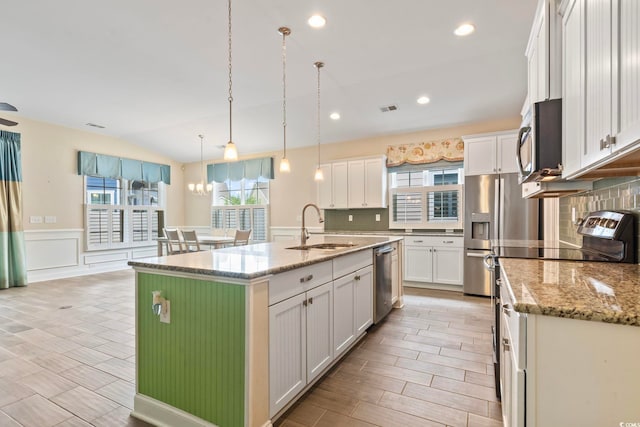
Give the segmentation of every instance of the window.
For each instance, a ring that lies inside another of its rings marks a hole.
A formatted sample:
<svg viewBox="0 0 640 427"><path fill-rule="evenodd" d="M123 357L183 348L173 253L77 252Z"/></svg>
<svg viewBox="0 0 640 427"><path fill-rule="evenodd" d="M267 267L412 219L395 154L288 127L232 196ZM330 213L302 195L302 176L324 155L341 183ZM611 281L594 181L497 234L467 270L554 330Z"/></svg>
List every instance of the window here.
<svg viewBox="0 0 640 427"><path fill-rule="evenodd" d="M256 179L243 179L239 181L232 181L228 180L223 183L214 183L213 202L211 216L211 228L227 235L230 229L233 233L236 229L252 229L251 240L255 242L268 241L268 234L269 224L268 220L269 190L269 180L262 178Z"/></svg>
<svg viewBox="0 0 640 427"><path fill-rule="evenodd" d="M147 245L157 240L158 233L162 230L164 219L164 213L159 206L160 196L163 184L127 180L85 176L86 238L87 250L94 250Z"/></svg>
<svg viewBox="0 0 640 427"><path fill-rule="evenodd" d="M462 185L464 176L462 165L456 164L451 166L439 167L426 167L422 169L401 170L389 173L391 210L390 215L390 228L416 229L433 229L462 228Z"/></svg>

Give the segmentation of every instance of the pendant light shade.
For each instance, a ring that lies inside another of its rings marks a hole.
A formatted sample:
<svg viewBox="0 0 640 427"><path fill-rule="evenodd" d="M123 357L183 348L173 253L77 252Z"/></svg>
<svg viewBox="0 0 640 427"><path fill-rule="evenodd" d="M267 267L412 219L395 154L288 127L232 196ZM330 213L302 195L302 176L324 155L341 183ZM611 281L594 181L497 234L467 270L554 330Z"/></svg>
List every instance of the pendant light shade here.
<svg viewBox="0 0 640 427"><path fill-rule="evenodd" d="M200 163L201 177L200 182L196 183L188 183L188 190L193 194L199 196L205 196L212 192L213 187L211 183L207 183L205 178L206 174L204 166L203 153L203 135L197 135L200 139L201 150Z"/></svg>
<svg viewBox="0 0 640 427"><path fill-rule="evenodd" d="M319 61L314 63L314 65L317 70L317 153L318 157L317 162L317 166L314 177L314 181L323 181L324 179L323 172L320 166L320 71L323 66L324 68L324 63Z"/></svg>
<svg viewBox="0 0 640 427"><path fill-rule="evenodd" d="M283 71L282 75L283 91L283 156L280 163L280 172L285 173L290 173L290 166L286 151L286 130L287 126L286 115L286 36L291 35L291 30L287 27L281 27L277 30L282 36L282 57Z"/></svg>
<svg viewBox="0 0 640 427"><path fill-rule="evenodd" d="M229 87L228 91L229 113L229 140L225 147L224 154L224 160L230 161L234 161L238 160L238 152L236 146L233 142L232 135L232 105L233 101L232 90L232 25L231 0L228 0L228 67Z"/></svg>

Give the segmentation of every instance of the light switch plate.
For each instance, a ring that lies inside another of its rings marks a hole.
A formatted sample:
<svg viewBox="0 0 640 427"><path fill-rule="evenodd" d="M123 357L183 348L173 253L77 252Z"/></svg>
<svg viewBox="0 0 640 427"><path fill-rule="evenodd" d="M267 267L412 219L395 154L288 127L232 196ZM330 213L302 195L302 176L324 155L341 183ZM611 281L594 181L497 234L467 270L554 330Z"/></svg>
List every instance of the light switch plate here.
<svg viewBox="0 0 640 427"><path fill-rule="evenodd" d="M42 216L30 216L30 223L32 224L36 224L44 222Z"/></svg>
<svg viewBox="0 0 640 427"><path fill-rule="evenodd" d="M56 216L45 216L45 223L56 223L57 221L57 220Z"/></svg>
<svg viewBox="0 0 640 427"><path fill-rule="evenodd" d="M160 322L169 324L170 322L170 302L171 301L167 300L165 302L166 306L166 310L165 311L160 313Z"/></svg>
<svg viewBox="0 0 640 427"><path fill-rule="evenodd" d="M375 217L376 222L380 222L381 220L381 216L380 214L376 214Z"/></svg>
<svg viewBox="0 0 640 427"><path fill-rule="evenodd" d="M353 217L352 215L348 215L348 221L351 222L353 221Z"/></svg>

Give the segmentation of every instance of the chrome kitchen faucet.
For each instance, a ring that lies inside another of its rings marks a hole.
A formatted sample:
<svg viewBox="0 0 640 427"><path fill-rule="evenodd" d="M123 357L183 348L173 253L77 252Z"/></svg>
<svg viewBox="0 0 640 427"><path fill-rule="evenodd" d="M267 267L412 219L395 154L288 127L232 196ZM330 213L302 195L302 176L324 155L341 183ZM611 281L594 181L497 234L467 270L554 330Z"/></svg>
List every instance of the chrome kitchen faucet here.
<svg viewBox="0 0 640 427"><path fill-rule="evenodd" d="M302 212L301 238L300 242L301 246L304 246L310 236L306 228L305 223L305 212L308 207L314 207L317 212L319 220L319 224L324 222L320 210L318 206L312 203L308 203L303 207Z"/></svg>

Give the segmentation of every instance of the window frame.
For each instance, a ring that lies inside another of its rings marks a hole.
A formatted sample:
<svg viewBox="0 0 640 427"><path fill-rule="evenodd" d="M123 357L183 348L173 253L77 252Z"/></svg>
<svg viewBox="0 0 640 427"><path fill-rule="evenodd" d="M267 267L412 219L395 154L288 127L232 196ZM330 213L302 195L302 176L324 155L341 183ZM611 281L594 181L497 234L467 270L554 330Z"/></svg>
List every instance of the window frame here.
<svg viewBox="0 0 640 427"><path fill-rule="evenodd" d="M166 194L165 183L159 182L157 191L158 199L156 205L131 205L127 204L133 191L131 181L122 178L118 179L120 187L120 199L118 204L96 204L88 203L91 191L87 189L88 176L84 176L83 182L84 206L85 246L87 251L144 247L156 245L161 228L160 219L164 217ZM91 229L92 213L99 210L105 210L106 222L105 231L99 230L98 234L106 233L107 238L96 243L92 237L96 232ZM147 227L137 230L135 214L140 211L144 212L143 217ZM121 240L115 240L115 227L120 227ZM139 232L145 233L145 238L138 240L134 239ZM118 215L119 211L120 220L118 224L114 224L114 215Z"/></svg>
<svg viewBox="0 0 640 427"><path fill-rule="evenodd" d="M422 170L408 171L396 171L390 170L388 174L389 188L389 228L410 230L417 229L462 229L464 221L464 165L454 166L444 166L440 165L436 167L426 167ZM395 221L394 216L396 195L419 194L420 202L420 221L405 221ZM439 218L431 216L430 206L435 205L435 194L449 191L457 191L457 204L458 216ZM422 172L422 186L415 185L398 187L397 173L411 173ZM440 172L446 172L456 171L458 184L434 185L434 178Z"/></svg>

